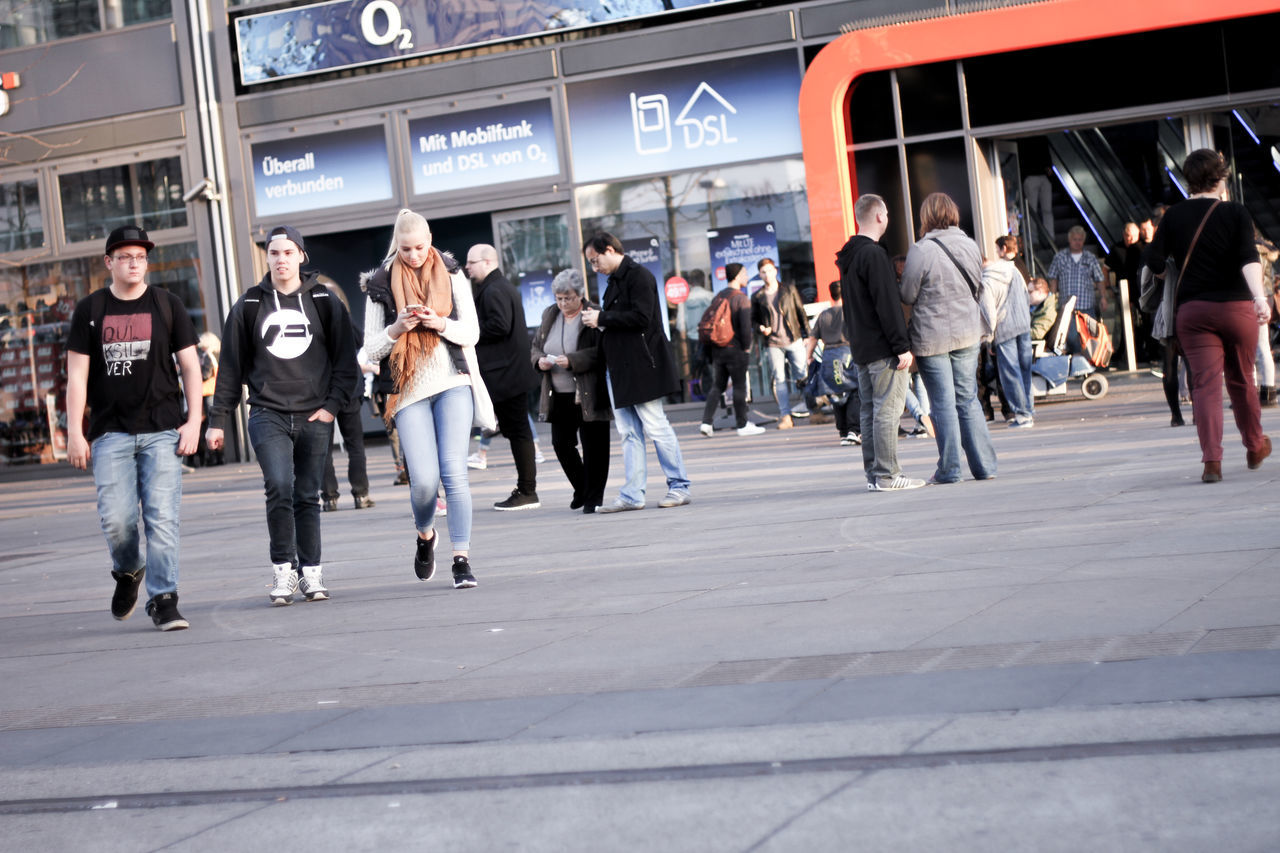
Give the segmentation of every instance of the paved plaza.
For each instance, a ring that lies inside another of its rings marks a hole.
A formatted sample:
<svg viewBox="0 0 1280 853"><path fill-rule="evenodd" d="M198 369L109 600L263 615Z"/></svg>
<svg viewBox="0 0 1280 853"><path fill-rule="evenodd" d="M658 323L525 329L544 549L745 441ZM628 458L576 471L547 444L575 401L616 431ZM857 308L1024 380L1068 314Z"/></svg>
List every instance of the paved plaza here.
<svg viewBox="0 0 1280 853"><path fill-rule="evenodd" d="M507 443L496 439L487 471L472 471L474 591L415 579L407 489L397 487L386 446L369 448L375 508L323 515L325 579L333 600L271 608L261 477L253 464L199 470L185 477L180 601L191 630L160 634L140 608L127 623L111 620L109 565L88 475L0 479L0 832L4 850L81 851L517 851L1280 850L1280 457L1251 472L1231 425L1222 484L1203 485L1194 427L1171 429L1157 379L1115 374L1107 398L1041 404L1032 431L993 426L999 478L895 493L866 493L859 449L839 446L830 423L740 438L730 430L698 436L699 406L672 409L694 490L690 507L657 509L664 483L650 450L650 507L641 512L590 516L568 510L570 495L542 427L541 510L501 514L488 508L515 484ZM904 438L899 448L905 474L927 478L937 454L932 440ZM616 434L609 500L623 468ZM1264 426L1280 436L1280 409L1265 409Z"/></svg>

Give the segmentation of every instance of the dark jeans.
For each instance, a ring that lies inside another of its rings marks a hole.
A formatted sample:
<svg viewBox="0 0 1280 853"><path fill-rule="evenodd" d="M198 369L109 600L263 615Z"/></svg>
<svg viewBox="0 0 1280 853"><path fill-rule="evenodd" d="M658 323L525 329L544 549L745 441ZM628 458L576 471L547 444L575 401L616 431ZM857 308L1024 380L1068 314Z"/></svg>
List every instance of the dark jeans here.
<svg viewBox="0 0 1280 853"><path fill-rule="evenodd" d="M574 402L574 393L553 392L549 418L554 452L567 478L573 486L573 502L596 507L603 505L609 465L610 425L608 421L583 421L581 406ZM581 456L578 450L579 438L582 446Z"/></svg>
<svg viewBox="0 0 1280 853"><path fill-rule="evenodd" d="M860 418L861 414L861 402L859 390L854 390L846 393L844 401L840 401L835 397L831 398L832 409L838 434L843 438L850 433L861 434Z"/></svg>
<svg viewBox="0 0 1280 853"><path fill-rule="evenodd" d="M528 396L524 391L519 394L499 401L495 400L493 404L500 432L509 440L517 473L517 488L523 495L536 495L536 449L529 423Z"/></svg>
<svg viewBox="0 0 1280 853"><path fill-rule="evenodd" d="M292 414L256 407L250 411L248 431L250 440L264 477L270 557L274 564L292 563L296 566L321 566L320 490L324 461L332 440L332 423L307 420L309 414Z"/></svg>
<svg viewBox="0 0 1280 853"><path fill-rule="evenodd" d="M742 429L747 423L747 379L748 357L742 349L736 346L713 347L711 359L713 380L713 385L707 394L702 417L702 423L711 424L721 396L731 379L733 384L733 403L736 426Z"/></svg>
<svg viewBox="0 0 1280 853"><path fill-rule="evenodd" d="M369 491L363 433L362 406L358 404L354 409L338 413L336 424L342 436L348 458L347 475L352 495L356 497L366 497ZM337 500L340 493L333 461L332 443L326 456L321 496L328 500Z"/></svg>

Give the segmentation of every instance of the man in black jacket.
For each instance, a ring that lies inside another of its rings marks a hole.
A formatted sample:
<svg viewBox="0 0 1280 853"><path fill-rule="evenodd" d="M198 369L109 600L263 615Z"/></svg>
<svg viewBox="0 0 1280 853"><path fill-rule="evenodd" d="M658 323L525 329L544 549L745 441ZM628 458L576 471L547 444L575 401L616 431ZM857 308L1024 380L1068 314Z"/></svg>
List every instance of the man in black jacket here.
<svg viewBox="0 0 1280 853"><path fill-rule="evenodd" d="M853 360L857 366L861 403L860 415L864 469L868 491L893 491L918 488L925 482L902 475L897 458L898 425L904 408L912 358L900 294L888 253L877 243L887 230L888 214L884 199L874 194L863 194L854 205L858 231L837 254L837 265L840 270L845 326Z"/></svg>
<svg viewBox="0 0 1280 853"><path fill-rule="evenodd" d="M647 479L645 456L645 434L652 438L659 463L667 478L668 490L658 506L675 507L690 503L690 487L676 435L665 414L662 397L679 389L674 362L663 328L666 305L659 303L654 275L625 255L620 241L613 235L601 231L584 244L584 257L597 273L609 276L599 310L583 309L583 324L601 331L599 351L622 444L626 480L615 503L597 509L602 513L644 509Z"/></svg>
<svg viewBox="0 0 1280 853"><path fill-rule="evenodd" d="M264 476L270 554L273 567L273 584L268 596L274 605L290 605L294 592L301 591L307 601L327 600L329 595L322 578L319 492L336 416L348 402L358 375L351 322L344 305L319 282L316 273L301 274L300 266L307 260L302 236L289 225L272 229L267 244L268 275L234 304L224 326L218 377L208 416L207 446L214 451L223 447L225 420L239 402L242 384L249 386L249 438Z"/></svg>
<svg viewBox="0 0 1280 853"><path fill-rule="evenodd" d="M715 432L711 422L720 397L731 380L733 387L733 402L737 435L744 436L763 434L766 430L747 421L747 370L753 337L752 308L749 298L741 292L747 281L747 274L742 264L730 263L726 265L727 287L716 295L706 310L713 315L722 301L728 302L733 336L726 345L718 345L710 340L703 341L709 349L714 379L712 387L707 394L700 430L701 434L710 437Z"/></svg>
<svg viewBox="0 0 1280 853"><path fill-rule="evenodd" d="M500 432L509 440L517 472L517 486L508 498L494 504L495 510L510 511L539 508L540 503L536 490L536 448L529 422L528 391L538 382L530 358L530 342L520 293L500 272L497 250L492 245L478 244L469 248L465 270L472 282L480 330L476 351L482 378L492 399Z"/></svg>

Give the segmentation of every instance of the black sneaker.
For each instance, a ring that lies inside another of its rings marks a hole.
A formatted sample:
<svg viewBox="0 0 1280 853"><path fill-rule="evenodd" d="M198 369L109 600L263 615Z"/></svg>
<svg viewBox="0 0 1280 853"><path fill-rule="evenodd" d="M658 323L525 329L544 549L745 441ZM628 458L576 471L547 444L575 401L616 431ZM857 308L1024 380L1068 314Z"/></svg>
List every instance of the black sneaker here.
<svg viewBox="0 0 1280 853"><path fill-rule="evenodd" d="M423 581L427 581L433 576L435 569L434 548L437 537L433 535L429 540L425 540L420 537L417 538L416 550L414 562L414 568L417 578Z"/></svg>
<svg viewBox="0 0 1280 853"><path fill-rule="evenodd" d="M376 505L374 500L366 494L367 495L353 495L354 508L358 510L361 509L372 508Z"/></svg>
<svg viewBox="0 0 1280 853"><path fill-rule="evenodd" d="M452 569L455 589L473 588L477 586L477 581L471 571L470 565L467 557L461 556L455 556Z"/></svg>
<svg viewBox="0 0 1280 853"><path fill-rule="evenodd" d="M495 510L504 511L512 511L534 509L541 507L540 501L536 493L530 494L523 494L516 488L508 498L493 505Z"/></svg>
<svg viewBox="0 0 1280 853"><path fill-rule="evenodd" d="M338 511L339 507L338 500L337 498L322 498L322 510L325 512L331 512Z"/></svg>
<svg viewBox="0 0 1280 853"><path fill-rule="evenodd" d="M114 618L119 621L127 620L135 609L139 588L143 575L142 570L136 574L112 571L112 576L116 581L116 586L111 603L111 611Z"/></svg>
<svg viewBox="0 0 1280 853"><path fill-rule="evenodd" d="M153 598L147 603L146 610L159 630L164 631L187 629L189 625L188 621L182 617L177 608L178 597L176 593L164 593Z"/></svg>

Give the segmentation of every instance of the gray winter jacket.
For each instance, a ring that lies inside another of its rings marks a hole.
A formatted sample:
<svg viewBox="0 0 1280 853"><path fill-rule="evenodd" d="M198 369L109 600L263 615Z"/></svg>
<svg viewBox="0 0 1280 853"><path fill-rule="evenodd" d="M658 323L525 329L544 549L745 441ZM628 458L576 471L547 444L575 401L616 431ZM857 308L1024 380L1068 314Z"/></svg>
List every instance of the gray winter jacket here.
<svg viewBox="0 0 1280 853"><path fill-rule="evenodd" d="M931 238L939 239L967 270L975 285L981 288L982 266L978 246L960 229L954 226L929 232L909 250L900 286L902 302L913 307L907 327L913 353L916 357L937 355L972 346L980 342L984 333L979 307L970 287L956 266Z"/></svg>
<svg viewBox="0 0 1280 853"><path fill-rule="evenodd" d="M1000 343L1030 331L1030 312L1028 292L1025 280L1012 260L998 259L983 268L983 298L987 303L988 315L997 319L993 342Z"/></svg>

